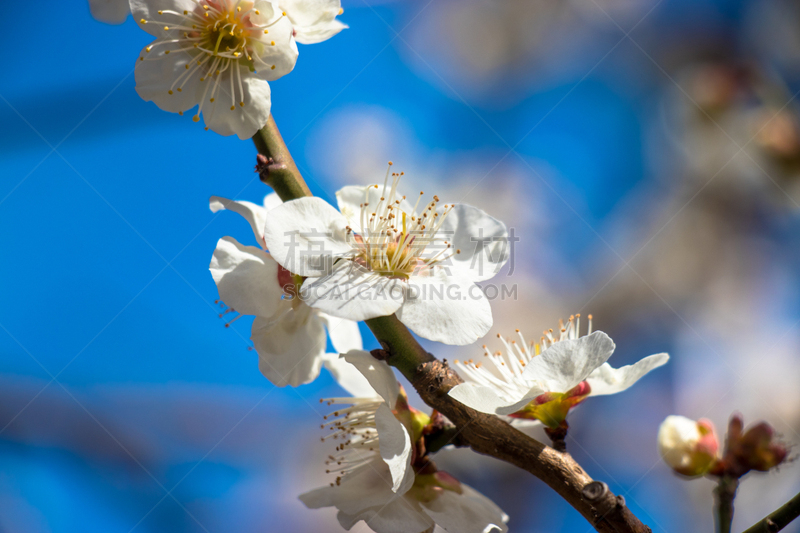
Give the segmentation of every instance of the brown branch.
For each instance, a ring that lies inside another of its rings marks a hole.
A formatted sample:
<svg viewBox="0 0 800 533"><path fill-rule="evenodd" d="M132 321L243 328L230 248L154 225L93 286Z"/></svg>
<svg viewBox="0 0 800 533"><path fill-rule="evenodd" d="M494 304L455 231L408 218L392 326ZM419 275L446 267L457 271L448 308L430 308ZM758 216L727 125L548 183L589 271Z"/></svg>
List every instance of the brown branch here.
<svg viewBox="0 0 800 533"><path fill-rule="evenodd" d="M367 324L382 346L381 358L399 370L409 381L427 404L446 416L455 426L459 445L468 445L477 452L505 461L529 472L546 483L587 519L597 531L604 533L651 533L625 505L624 498L614 495L604 483L595 482L569 454L559 452L520 432L496 416L480 413L456 401L446 393L462 380L444 361L439 361L424 349L395 315L366 320ZM258 150L266 159L259 158L261 179L274 188L283 201L311 195L282 139L271 117L269 123L253 138Z"/></svg>
<svg viewBox="0 0 800 533"><path fill-rule="evenodd" d="M800 492L778 509L750 528L744 531L744 533L775 533L783 529L800 515Z"/></svg>

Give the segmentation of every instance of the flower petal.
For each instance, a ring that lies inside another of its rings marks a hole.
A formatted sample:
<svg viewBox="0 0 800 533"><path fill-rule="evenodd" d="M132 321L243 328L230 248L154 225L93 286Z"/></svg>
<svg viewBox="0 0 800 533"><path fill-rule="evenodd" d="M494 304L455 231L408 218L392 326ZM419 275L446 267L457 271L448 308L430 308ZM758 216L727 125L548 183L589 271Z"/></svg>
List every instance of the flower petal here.
<svg viewBox="0 0 800 533"><path fill-rule="evenodd" d="M198 82L197 90L200 96L197 101L203 100L202 112L205 125L220 135L229 136L235 134L242 140L249 139L261 128L265 125L270 115L271 103L271 93L269 85L265 80L256 78L245 66L234 64L216 77L207 78L205 82ZM210 100L213 91L213 85L207 88L206 84L219 84L213 104ZM230 92L233 77L234 93Z"/></svg>
<svg viewBox="0 0 800 533"><path fill-rule="evenodd" d="M94 18L99 21L111 24L120 24L124 22L130 12L130 7L127 0L90 0L89 3L91 13Z"/></svg>
<svg viewBox="0 0 800 533"><path fill-rule="evenodd" d="M322 322L310 308L302 305L282 314L279 319L271 321L258 316L253 323L251 337L259 357L259 368L263 375L277 386L281 387L286 385L297 386L313 381L319 374L325 353L326 338Z"/></svg>
<svg viewBox="0 0 800 533"><path fill-rule="evenodd" d="M303 283L300 293L301 299L308 304L325 312L330 315L355 321L362 321L381 316L391 315L402 305L405 291L404 281L381 276L365 269L352 261L341 259L334 266L330 273L320 278L310 278Z"/></svg>
<svg viewBox="0 0 800 533"><path fill-rule="evenodd" d="M369 529L377 533L396 533L419 532L425 533L431 531L436 525L427 514L422 511L420 506L414 499L403 497L398 498L383 506L377 506L365 509L355 515L339 512L337 518L341 526L348 530L361 520L368 524Z"/></svg>
<svg viewBox="0 0 800 533"><path fill-rule="evenodd" d="M414 483L415 473L411 467L412 449L410 438L405 426L394 416L388 404L384 403L377 410L375 414L376 427L379 438L380 455L389 467L393 483L392 488L393 492L402 494L408 491Z"/></svg>
<svg viewBox="0 0 800 533"><path fill-rule="evenodd" d="M268 211L282 204L284 202L280 198L278 194L273 192L268 194L264 197L263 204L264 209ZM263 226L261 229L263 235Z"/></svg>
<svg viewBox="0 0 800 533"><path fill-rule="evenodd" d="M448 395L465 405L480 412L491 414L497 413L498 409L513 405L509 401L498 396L494 389L472 383L461 383L452 388L448 393Z"/></svg>
<svg viewBox="0 0 800 533"><path fill-rule="evenodd" d="M265 239L268 248L276 261L289 271L304 276L320 276L328 272L333 257L350 251L351 247L346 241L346 219L333 207L322 199L314 197L307 197L286 202L268 211L265 229Z"/></svg>
<svg viewBox="0 0 800 533"><path fill-rule="evenodd" d="M577 339L569 339L557 342L532 359L523 372L523 378L536 382L539 390L543 392L566 392L576 386L584 380L610 357L616 347L614 343L603 331L596 331L591 334Z"/></svg>
<svg viewBox="0 0 800 533"><path fill-rule="evenodd" d="M324 41L348 26L334 19L341 11L341 0L281 0L280 4L287 14L295 29L297 41L303 44L312 44Z"/></svg>
<svg viewBox="0 0 800 533"><path fill-rule="evenodd" d="M252 57L257 77L264 80L273 81L287 74L293 70L298 56L298 51L293 32L293 26L289 18L275 12L271 2L259 1L254 5L254 9L258 9L260 14L251 13L250 18L254 24L264 25L271 24L266 34L260 31L251 34L251 46L254 53Z"/></svg>
<svg viewBox="0 0 800 533"><path fill-rule="evenodd" d="M423 509L437 524L448 532L469 533L487 533L491 531L499 531L504 532L508 530L506 523L509 519L507 514L488 498L467 485L461 484L462 494L445 489L439 497L430 502L422 503Z"/></svg>
<svg viewBox="0 0 800 533"><path fill-rule="evenodd" d="M297 33L295 37L297 41L302 44L313 44L325 41L337 34L344 29L348 29L349 26L336 19L318 23L312 28L308 28L298 29Z"/></svg>
<svg viewBox="0 0 800 533"><path fill-rule="evenodd" d="M216 284L221 298L227 305L242 314L270 317L276 312L281 301L282 290L278 282L278 265L270 256L258 248L242 245L231 237L225 237L217 242L209 268Z"/></svg>
<svg viewBox="0 0 800 533"><path fill-rule="evenodd" d="M347 362L341 354L326 354L323 359L323 363L339 385L352 396L362 398L374 397L377 394L365 376L352 364Z"/></svg>
<svg viewBox="0 0 800 533"><path fill-rule="evenodd" d="M355 366L368 381L376 393L393 409L400 393L399 387L396 376L389 365L382 361L377 360L368 352L361 350L352 350L344 355L344 360Z"/></svg>
<svg viewBox="0 0 800 533"><path fill-rule="evenodd" d="M456 204L446 217L436 236L452 244L452 248L461 251L441 264L473 281L480 281L492 278L508 260L510 251L507 226L478 208L464 204ZM436 210L441 213L443 206Z"/></svg>
<svg viewBox="0 0 800 533"><path fill-rule="evenodd" d="M383 506L392 501L399 501L402 497L399 493L392 492L392 482L388 466L376 453L373 459L342 477L340 484L332 487L326 486L301 495L300 499L308 508L317 508L333 506L346 514L357 515L370 508Z"/></svg>
<svg viewBox="0 0 800 533"><path fill-rule="evenodd" d="M251 227L256 239L261 246L264 246L264 241L263 232L265 221L266 209L263 207L248 201L236 201L216 196L210 196L210 210L215 213L221 210L226 209L238 213L247 220Z"/></svg>
<svg viewBox="0 0 800 533"><path fill-rule="evenodd" d="M194 64L195 56L185 53L174 53L166 55L161 55L159 59L155 59L156 49L149 53L146 46L140 53L135 69L136 91L143 100L155 103L160 109L174 113L186 111L197 105L203 93L198 94L197 75L186 81L175 83L179 76L186 71L186 66Z"/></svg>
<svg viewBox="0 0 800 533"><path fill-rule="evenodd" d="M359 350L363 349L362 337L357 322L332 316L318 311L318 314L325 324L334 349L337 353L342 354L352 350Z"/></svg>
<svg viewBox="0 0 800 533"><path fill-rule="evenodd" d="M174 24L182 21L183 17L172 15L159 15L158 10L168 10L181 13L185 10L194 11L198 5L191 0L130 0L129 4L131 12L139 27L148 33L156 37L161 37L165 33L163 29L165 24ZM142 19L149 22L142 24Z"/></svg>
<svg viewBox="0 0 800 533"><path fill-rule="evenodd" d="M587 380L591 388L590 396L596 396L614 394L626 390L650 371L667 363L669 359L668 353L661 353L646 357L632 365L627 365L616 369L605 363L590 374Z"/></svg>
<svg viewBox="0 0 800 533"><path fill-rule="evenodd" d="M481 289L470 280L462 276L448 276L442 269L437 269L432 276L412 276L409 281L405 301L397 313L397 318L418 335L427 339L453 345L465 345L473 343L488 332L492 325L492 313L490 304Z"/></svg>

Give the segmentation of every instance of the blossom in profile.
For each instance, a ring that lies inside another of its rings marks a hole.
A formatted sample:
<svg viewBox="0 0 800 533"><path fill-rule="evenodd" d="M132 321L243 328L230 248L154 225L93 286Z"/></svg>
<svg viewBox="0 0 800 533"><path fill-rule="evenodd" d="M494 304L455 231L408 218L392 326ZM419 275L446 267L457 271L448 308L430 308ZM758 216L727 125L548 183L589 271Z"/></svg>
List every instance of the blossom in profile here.
<svg viewBox="0 0 800 533"><path fill-rule="evenodd" d="M256 315L252 326L251 339L258 354L260 371L273 383L279 386L289 385L296 386L313 381L318 375L323 363L334 375L347 370L338 368L347 365L338 358L338 354L363 347L357 323L327 315L303 303L296 295L296 288L303 280L283 268L262 248L243 245L231 237L224 237L218 241L209 268L220 293L220 299L239 315ZM210 207L213 212L225 209L237 212L249 222L256 240L264 247L264 222L267 210L281 204L275 193L266 196L263 206L243 201L234 201L219 197L211 197ZM326 329L337 354L326 354Z"/></svg>
<svg viewBox="0 0 800 533"><path fill-rule="evenodd" d="M265 238L273 257L285 268L307 277L300 294L303 301L331 315L358 321L397 313L397 318L418 335L431 340L456 345L470 344L486 334L493 323L489 300L475 283L492 278L508 259L508 232L504 224L476 207L460 204L440 204L437 195L428 203L421 203L422 192L413 204L397 190L402 173L390 174L391 164L382 185L345 187L336 193L339 211L321 198L307 197L288 202L269 212Z"/></svg>
<svg viewBox="0 0 800 533"><path fill-rule="evenodd" d="M122 24L127 18L130 13L130 8L128 0L89 0L90 11L92 15L96 20L110 24Z"/></svg>
<svg viewBox="0 0 800 533"><path fill-rule="evenodd" d="M718 456L719 444L714 426L709 420L701 419L697 421L681 416L671 415L666 418L659 427L658 438L658 450L667 465L680 474L693 477L706 474L714 464Z"/></svg>
<svg viewBox="0 0 800 533"><path fill-rule="evenodd" d="M303 44L314 44L327 40L348 27L348 26L335 18L343 12L340 0L280 0L278 3L293 25L296 42Z"/></svg>
<svg viewBox="0 0 800 533"><path fill-rule="evenodd" d="M207 128L225 136L235 134L242 140L251 137L268 121L271 105L269 81L278 79L293 70L298 54L292 24L277 4L267 1L205 0L130 0L131 11L139 26L157 39L141 50L135 70L136 90L144 100L153 102L163 110L181 114L197 106L192 118L197 123L202 115Z"/></svg>
<svg viewBox="0 0 800 533"><path fill-rule="evenodd" d="M670 357L665 353L651 355L631 365L613 368L606 362L616 348L614 342L602 331L592 331L592 318L590 314L587 334L580 336L580 315L574 315L565 324L561 322L557 331L547 330L538 343L527 343L521 332L517 330L518 339L508 340L498 335L504 349L492 352L484 345L484 354L478 360L456 361L454 366L465 382L450 390L449 395L467 406L482 412L508 416L517 419L538 421L553 429L558 428L564 421L570 409L581 403L588 397L613 394L626 390L650 371L665 364Z"/></svg>
<svg viewBox="0 0 800 533"><path fill-rule="evenodd" d="M422 431L430 417L411 408L390 367L384 362L376 360L367 352L356 350L344 354L343 359L354 366L360 374L340 383L349 392L357 396L322 400L329 405L340 405L322 426L328 432L323 441L331 439L337 444L334 453L328 457L326 472L336 477L329 485L303 494L299 498L309 508L337 507L339 524L349 530L362 519L376 533L419 532L433 531L437 526L451 533L483 533L495 530L505 532L508 516L489 499L437 468L425 453Z"/></svg>

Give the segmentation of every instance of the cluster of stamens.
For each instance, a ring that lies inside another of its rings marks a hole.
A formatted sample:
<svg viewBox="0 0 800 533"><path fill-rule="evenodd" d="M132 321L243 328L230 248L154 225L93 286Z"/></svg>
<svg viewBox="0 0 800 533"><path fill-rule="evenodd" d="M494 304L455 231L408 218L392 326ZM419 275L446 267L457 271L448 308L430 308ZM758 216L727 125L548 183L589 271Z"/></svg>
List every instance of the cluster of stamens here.
<svg viewBox="0 0 800 533"><path fill-rule="evenodd" d="M328 439L338 440L335 452L326 459L326 473L332 473L338 475L331 486L340 485L342 478L352 471L370 461L379 450L379 442L375 419L375 414L378 408L384 401L378 398L358 398L349 397L343 398L320 399L320 402L328 405L339 404L347 404L348 406L337 410L323 418L327 421L321 425L323 429L327 428L332 432L321 438L323 442Z"/></svg>
<svg viewBox="0 0 800 533"><path fill-rule="evenodd" d="M507 339L499 334L496 335L505 349L490 352L487 345L483 345L483 357L477 361L471 359L464 361L455 360L454 364L462 374L474 383L495 388L504 393L511 399L527 392L529 386L522 376L525 368L532 359L554 344L561 341L578 338L580 334L581 315L577 314L570 317L566 324L561 319L557 330L551 329L544 331L538 343L532 341L528 344L519 329L515 330L519 340ZM592 315L588 315L588 326L587 335L592 333Z"/></svg>
<svg viewBox="0 0 800 533"><path fill-rule="evenodd" d="M379 189L378 184L365 188L365 200L360 206L360 217L361 233L354 236L352 228L347 228L348 236L354 245L355 259L374 272L385 276L406 279L417 269L428 267L446 260L461 250L451 251L452 244L436 235L454 204L444 204L442 213L437 212L438 196L434 196L432 201L418 214L417 209L424 193L421 191L416 203L409 213L404 211L401 203L407 196L397 197L397 186L404 172L391 173L392 162L389 163L380 198L375 206L370 206L368 199L371 188ZM424 257L427 247L441 248L438 253L429 257ZM389 183L390 174L392 179L390 187Z"/></svg>
<svg viewBox="0 0 800 533"><path fill-rule="evenodd" d="M158 10L159 15L177 17L179 21L171 22L140 19L140 23L163 25L164 32L170 32L167 37L159 39L145 49L146 55L155 50L162 53L153 58L141 56L140 60L160 59L171 53L189 53L192 60L185 64L185 70L174 81L167 92L172 95L174 91L181 92L188 81L197 76L200 82L213 81L207 84L203 93L198 111L193 120L197 122L204 103L213 103L221 90L230 90L231 110L235 110L237 102L240 107L245 107L245 93L243 88L241 66L251 72L264 69L276 69L275 65L268 64L260 57L259 50L267 46L275 46L275 41L267 41L265 36L269 33L269 28L279 21L286 13L281 13L273 20L259 24L253 19L261 15L251 1L233 0L192 0L196 5L195 9L182 11ZM221 79L229 69L229 88L221 87Z"/></svg>

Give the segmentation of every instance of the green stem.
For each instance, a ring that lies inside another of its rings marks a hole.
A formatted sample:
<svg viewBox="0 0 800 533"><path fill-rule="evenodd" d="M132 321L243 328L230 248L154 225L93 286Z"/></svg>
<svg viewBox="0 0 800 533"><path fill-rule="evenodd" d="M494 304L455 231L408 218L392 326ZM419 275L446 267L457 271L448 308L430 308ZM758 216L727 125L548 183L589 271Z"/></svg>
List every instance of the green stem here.
<svg viewBox="0 0 800 533"><path fill-rule="evenodd" d="M774 533L783 529L800 515L800 492L791 499L791 500L747 530L743 533Z"/></svg>
<svg viewBox="0 0 800 533"><path fill-rule="evenodd" d="M274 189L283 202L306 196L312 196L311 192L302 177L282 137L272 116L270 116L267 124L254 135L253 141L259 153L269 159L264 169L260 170L261 180Z"/></svg>
<svg viewBox="0 0 800 533"><path fill-rule="evenodd" d="M716 517L717 533L731 533L734 510L734 501L738 485L738 479L728 476L724 476L719 479L718 485L714 490L716 502Z"/></svg>

